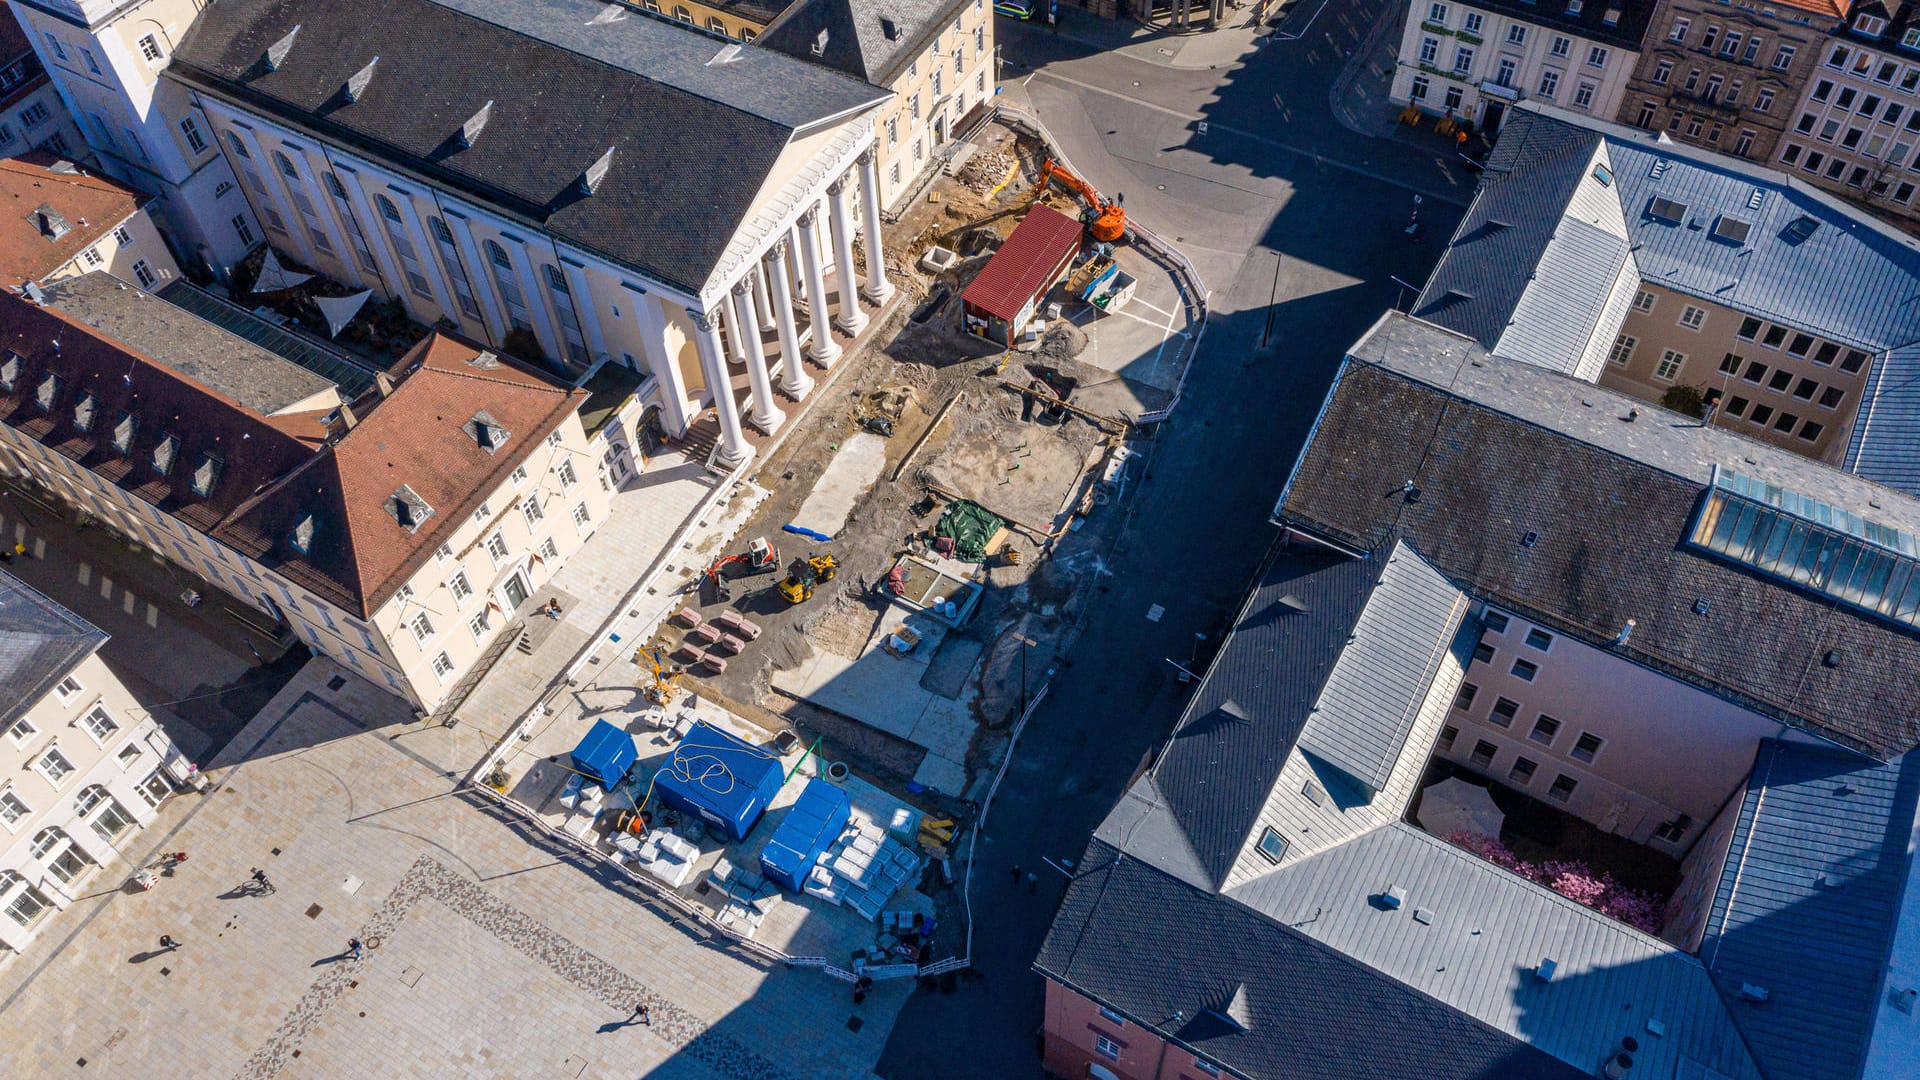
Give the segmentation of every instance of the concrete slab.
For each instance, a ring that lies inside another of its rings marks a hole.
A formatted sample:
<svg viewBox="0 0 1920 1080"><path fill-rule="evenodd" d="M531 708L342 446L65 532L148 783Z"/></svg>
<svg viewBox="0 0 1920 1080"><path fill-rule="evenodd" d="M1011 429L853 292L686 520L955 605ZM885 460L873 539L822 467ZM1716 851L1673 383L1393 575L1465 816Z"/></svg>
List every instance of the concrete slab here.
<svg viewBox="0 0 1920 1080"><path fill-rule="evenodd" d="M886 463L887 441L879 436L860 431L844 441L795 515L792 523L831 536L837 535L844 526L859 499L880 479Z"/></svg>
<svg viewBox="0 0 1920 1080"><path fill-rule="evenodd" d="M976 640L949 636L940 644L920 682L923 688L947 698L957 698L971 675L984 650L984 643Z"/></svg>
<svg viewBox="0 0 1920 1080"><path fill-rule="evenodd" d="M947 795L960 796L965 790L967 773L963 765L940 755L929 753L914 776L915 782Z"/></svg>

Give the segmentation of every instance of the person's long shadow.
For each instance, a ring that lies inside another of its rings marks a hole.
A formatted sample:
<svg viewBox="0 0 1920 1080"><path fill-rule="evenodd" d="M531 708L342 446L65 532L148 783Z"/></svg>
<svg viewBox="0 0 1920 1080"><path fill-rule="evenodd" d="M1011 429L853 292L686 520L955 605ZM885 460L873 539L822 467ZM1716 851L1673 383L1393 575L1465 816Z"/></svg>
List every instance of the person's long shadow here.
<svg viewBox="0 0 1920 1080"><path fill-rule="evenodd" d="M341 953L323 957L310 964L310 968L315 968L344 961L353 957L351 951L346 951Z"/></svg>
<svg viewBox="0 0 1920 1080"><path fill-rule="evenodd" d="M650 1026L639 1019L638 1014L630 1016L625 1020L610 1022L602 1025L598 1028L596 1033L603 1034L610 1034L634 1026Z"/></svg>
<svg viewBox="0 0 1920 1080"><path fill-rule="evenodd" d="M142 964L156 957L163 956L172 950L159 949L135 953L127 960L131 964Z"/></svg>

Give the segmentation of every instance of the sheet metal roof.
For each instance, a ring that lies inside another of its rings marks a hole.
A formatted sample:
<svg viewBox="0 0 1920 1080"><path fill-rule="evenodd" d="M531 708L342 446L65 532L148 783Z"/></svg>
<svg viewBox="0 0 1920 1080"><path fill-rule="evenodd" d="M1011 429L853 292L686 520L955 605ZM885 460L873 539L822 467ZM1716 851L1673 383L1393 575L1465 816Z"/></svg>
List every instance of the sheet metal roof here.
<svg viewBox="0 0 1920 1080"><path fill-rule="evenodd" d="M1035 203L962 294L963 301L1009 321L1048 283L1050 276L1080 243L1083 227L1079 221L1042 204Z"/></svg>
<svg viewBox="0 0 1920 1080"><path fill-rule="evenodd" d="M6 686L5 700L0 701L0 730L5 728L45 697L71 670L108 640L107 634L68 609L35 590L5 570L0 570L0 686Z"/></svg>
<svg viewBox="0 0 1920 1080"><path fill-rule="evenodd" d="M797 129L853 115L886 99L884 92L838 73L753 46L732 46L700 31L599 0L217 0L194 23L167 68L168 76L425 178L692 293L705 283ZM612 166L592 195L582 194L581 177L611 146ZM279 70L267 71L263 53L297 26L301 29ZM461 126L491 100L490 119L471 148L457 138ZM376 56L380 60L364 92L348 103L342 87Z"/></svg>
<svg viewBox="0 0 1920 1080"><path fill-rule="evenodd" d="M1318 945L1307 936L1231 899L1198 890L1096 840L1078 869L1035 964L1041 972L1161 1034L1251 1077L1311 1080L1420 1076L1426 1080L1572 1080L1592 1073L1563 1063L1355 960ZM1238 1031L1212 1015L1235 998L1249 1030Z"/></svg>
<svg viewBox="0 0 1920 1080"><path fill-rule="evenodd" d="M1879 763L1831 748L1768 739L1762 746L1741 807L1700 950L1738 1026L1769 1076L1809 1080L1849 1080L1861 1076L1911 857L1907 849L1920 792L1920 756L1910 754L1893 763ZM1759 1004L1741 996L1744 985L1762 987L1769 997Z"/></svg>
<svg viewBox="0 0 1920 1080"><path fill-rule="evenodd" d="M1399 535L1470 593L1760 711L1881 757L1898 756L1920 742L1920 638L1891 622L1849 609L1682 545L1716 462L1821 499L1892 527L1915 531L1920 501L1796 455L1525 363L1492 357L1466 339L1398 313L1389 313L1354 347L1275 512L1281 522L1362 550ZM1625 646L1614 643L1630 618L1635 625ZM1401 490L1409 480L1420 494L1410 502ZM1534 546L1519 543L1528 530L1538 534Z"/></svg>

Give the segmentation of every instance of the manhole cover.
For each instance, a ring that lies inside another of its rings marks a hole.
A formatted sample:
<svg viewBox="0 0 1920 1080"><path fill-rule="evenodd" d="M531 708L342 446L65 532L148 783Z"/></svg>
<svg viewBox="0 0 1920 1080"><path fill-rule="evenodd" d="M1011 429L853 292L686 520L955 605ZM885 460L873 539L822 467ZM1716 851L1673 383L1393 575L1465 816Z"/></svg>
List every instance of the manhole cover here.
<svg viewBox="0 0 1920 1080"><path fill-rule="evenodd" d="M170 976L170 968L166 967L162 967L159 972L163 977Z"/></svg>
<svg viewBox="0 0 1920 1080"><path fill-rule="evenodd" d="M321 914L323 910L322 906L316 903L311 905L305 912L306 917L310 919L316 919Z"/></svg>
<svg viewBox="0 0 1920 1080"><path fill-rule="evenodd" d="M410 966L403 970L400 977L401 981L408 987L412 987L416 986L423 973L420 969Z"/></svg>
<svg viewBox="0 0 1920 1080"><path fill-rule="evenodd" d="M563 1064L562 1069L563 1075L576 1078L582 1075L588 1063L585 1059L577 1055L570 1055Z"/></svg>

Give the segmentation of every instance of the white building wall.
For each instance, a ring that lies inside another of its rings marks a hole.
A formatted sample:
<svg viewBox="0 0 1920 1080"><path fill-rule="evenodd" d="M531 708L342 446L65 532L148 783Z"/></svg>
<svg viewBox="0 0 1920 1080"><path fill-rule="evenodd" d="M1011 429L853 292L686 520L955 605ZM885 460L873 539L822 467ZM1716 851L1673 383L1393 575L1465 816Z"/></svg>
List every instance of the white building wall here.
<svg viewBox="0 0 1920 1080"><path fill-rule="evenodd" d="M1546 649L1527 644L1534 624L1510 614L1504 631L1488 627L1480 645L1493 651L1491 661L1475 657L1462 686L1473 686L1471 705L1453 709L1449 723L1456 731L1449 744L1443 735L1441 756L1563 809L1603 830L1677 855L1691 845L1699 830L1718 813L1728 795L1744 783L1761 739L1782 733L1784 726L1725 700L1554 632ZM1576 759L1573 750L1583 732L1604 740L1591 762ZM1561 802L1548 795L1556 776L1565 774L1577 784L1570 797ZM1678 820L1684 814L1691 823L1675 840L1655 838L1662 824ZM1561 723L1549 743L1532 738L1542 714ZM1529 783L1513 779L1514 761L1521 756L1537 764ZM1497 749L1490 765L1473 762L1476 745L1483 740ZM1510 725L1499 724L1494 711L1503 698L1516 706ZM1516 660L1538 665L1531 681L1513 674Z"/></svg>
<svg viewBox="0 0 1920 1080"><path fill-rule="evenodd" d="M1411 0L1390 97L1398 105L1413 101L1433 116L1447 113L1482 125L1487 104L1532 99L1610 120L1617 112L1638 54L1631 50L1449 0ZM1499 85L1503 60L1513 65L1505 87ZM1589 62L1595 48L1606 50L1600 66Z"/></svg>
<svg viewBox="0 0 1920 1080"><path fill-rule="evenodd" d="M45 149L69 160L85 159L88 149L86 141L52 81L48 79L36 89L10 104L0 114L0 156L11 157L21 155L35 149Z"/></svg>

